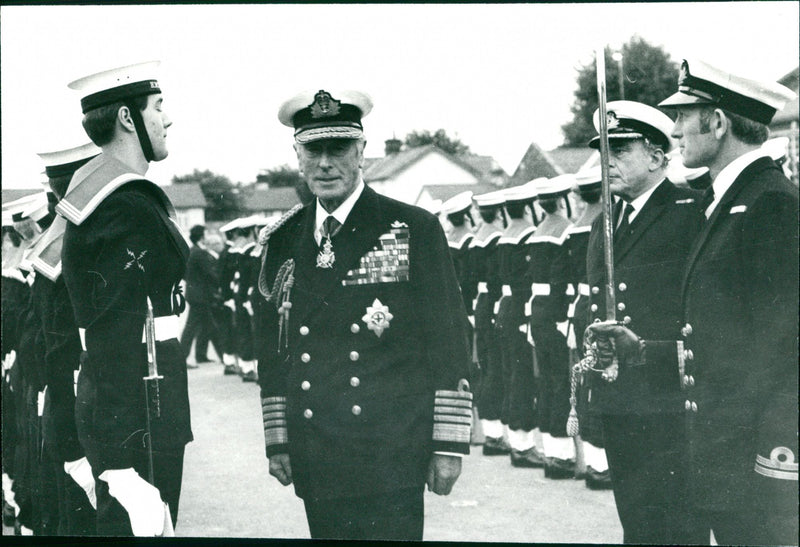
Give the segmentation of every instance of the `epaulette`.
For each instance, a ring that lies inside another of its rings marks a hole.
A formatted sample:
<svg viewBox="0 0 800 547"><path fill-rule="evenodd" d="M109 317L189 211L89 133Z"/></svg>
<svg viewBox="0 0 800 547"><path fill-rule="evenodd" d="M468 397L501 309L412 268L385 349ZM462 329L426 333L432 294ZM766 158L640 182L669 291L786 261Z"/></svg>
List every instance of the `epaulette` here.
<svg viewBox="0 0 800 547"><path fill-rule="evenodd" d="M297 204L283 215L274 224L265 227L259 232L258 243L263 246L267 243L271 235L284 224L295 215L303 208L303 204Z"/></svg>

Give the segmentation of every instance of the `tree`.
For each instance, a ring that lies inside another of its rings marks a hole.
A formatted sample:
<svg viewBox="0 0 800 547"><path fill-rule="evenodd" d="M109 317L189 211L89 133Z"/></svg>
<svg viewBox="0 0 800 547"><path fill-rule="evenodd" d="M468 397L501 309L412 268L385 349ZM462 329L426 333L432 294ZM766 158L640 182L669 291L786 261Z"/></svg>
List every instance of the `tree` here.
<svg viewBox="0 0 800 547"><path fill-rule="evenodd" d="M662 100L676 91L679 67L661 47L651 45L639 36L634 36L622 47L623 85L625 99L655 106ZM579 68L577 78L578 88L575 93L575 99L571 109L574 118L562 127L566 145L583 146L596 135L592 119L594 112L598 107L596 65L594 61ZM606 93L608 102L622 98L620 90L620 65L612 56L614 52L607 47L605 51L606 75Z"/></svg>
<svg viewBox="0 0 800 547"><path fill-rule="evenodd" d="M293 168L285 164L280 166L261 170L256 179L256 183L265 183L272 187L297 187L302 178L298 170Z"/></svg>
<svg viewBox="0 0 800 547"><path fill-rule="evenodd" d="M446 152L456 155L468 153L470 148L456 137L449 137L444 129L438 129L434 134L427 130L419 131L413 131L406 136L405 140L405 144L408 148L412 148L424 146L431 144Z"/></svg>
<svg viewBox="0 0 800 547"><path fill-rule="evenodd" d="M180 176L175 175L172 179L172 184L183 184L194 183L199 184L208 204L206 215L207 220L219 221L235 218L239 215L240 208L237 193L237 189L228 177L206 170L202 171L195 169L191 174Z"/></svg>

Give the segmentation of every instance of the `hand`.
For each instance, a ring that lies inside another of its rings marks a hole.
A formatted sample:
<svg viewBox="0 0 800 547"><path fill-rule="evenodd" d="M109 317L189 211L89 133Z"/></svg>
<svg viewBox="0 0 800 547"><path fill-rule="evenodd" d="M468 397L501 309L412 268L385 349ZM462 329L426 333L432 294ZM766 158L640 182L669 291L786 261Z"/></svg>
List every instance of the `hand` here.
<svg viewBox="0 0 800 547"><path fill-rule="evenodd" d="M64 463L64 469L77 484L85 491L90 502L93 508L97 509L95 486L95 482L90 465L86 457L84 457L76 461Z"/></svg>
<svg viewBox="0 0 800 547"><path fill-rule="evenodd" d="M252 304L250 301L245 301L242 305L243 308L247 311L250 316L254 315Z"/></svg>
<svg viewBox="0 0 800 547"><path fill-rule="evenodd" d="M166 517L166 506L161 498L159 490L146 481L132 468L126 469L106 470L99 477L109 483L109 494L116 498L128 513L130 519L132 531L135 536L159 536L163 534Z"/></svg>
<svg viewBox="0 0 800 547"><path fill-rule="evenodd" d="M276 478L282 485L286 486L292 483L292 473L289 454L277 454L269 457L269 473Z"/></svg>
<svg viewBox="0 0 800 547"><path fill-rule="evenodd" d="M621 363L630 364L638 361L640 349L640 338L631 330L615 321L604 321L590 324L587 328L587 335L588 339L595 338L598 344L598 352L602 361L606 356L609 349L604 342L610 339L614 341L614 348L618 358Z"/></svg>
<svg viewBox="0 0 800 547"><path fill-rule="evenodd" d="M457 456L434 454L430 462L428 472L427 483L428 489L438 495L449 495L453 487L461 472L461 458Z"/></svg>

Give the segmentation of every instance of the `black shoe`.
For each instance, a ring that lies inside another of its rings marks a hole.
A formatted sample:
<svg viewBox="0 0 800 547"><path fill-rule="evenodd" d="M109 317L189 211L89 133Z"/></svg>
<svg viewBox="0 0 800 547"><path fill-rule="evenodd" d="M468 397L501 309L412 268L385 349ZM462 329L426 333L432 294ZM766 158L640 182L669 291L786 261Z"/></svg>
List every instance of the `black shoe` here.
<svg viewBox="0 0 800 547"><path fill-rule="evenodd" d="M11 505L4 501L3 505L2 518L2 522L4 526L9 527L14 527L16 517L14 508Z"/></svg>
<svg viewBox="0 0 800 547"><path fill-rule="evenodd" d="M544 467L545 471L545 477L552 479L566 479L574 477L575 467L575 463L570 460L563 460L556 458L546 458Z"/></svg>
<svg viewBox="0 0 800 547"><path fill-rule="evenodd" d="M226 375L237 375L237 371L235 365L224 365L224 369L223 374Z"/></svg>
<svg viewBox="0 0 800 547"><path fill-rule="evenodd" d="M195 360L197 364L210 363L211 361L209 358L204 356L205 357L196 357Z"/></svg>
<svg viewBox="0 0 800 547"><path fill-rule="evenodd" d="M503 438L495 438L486 436L485 439L482 450L484 456L506 455L511 453L511 449L510 447Z"/></svg>
<svg viewBox="0 0 800 547"><path fill-rule="evenodd" d="M254 371L250 371L248 372L243 374L242 377L242 381L245 382L257 382L257 373Z"/></svg>
<svg viewBox="0 0 800 547"><path fill-rule="evenodd" d="M608 469L602 472L598 472L588 466L587 469L585 481L588 488L594 490L607 490L612 489L612 483L610 477L610 473Z"/></svg>
<svg viewBox="0 0 800 547"><path fill-rule="evenodd" d="M188 363L187 361L187 369L198 369L199 367L199 365L198 364Z"/></svg>
<svg viewBox="0 0 800 547"><path fill-rule="evenodd" d="M512 466L526 468L540 468L544 466L545 461L542 455L537 451L535 447L532 447L524 451L512 450L510 456Z"/></svg>

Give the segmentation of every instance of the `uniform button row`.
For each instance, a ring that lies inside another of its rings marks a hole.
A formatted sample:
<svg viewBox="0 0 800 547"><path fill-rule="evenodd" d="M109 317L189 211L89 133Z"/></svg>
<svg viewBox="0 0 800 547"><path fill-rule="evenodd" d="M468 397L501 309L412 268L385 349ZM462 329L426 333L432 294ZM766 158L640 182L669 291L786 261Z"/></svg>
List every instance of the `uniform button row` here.
<svg viewBox="0 0 800 547"><path fill-rule="evenodd" d="M684 381L684 385L689 386L691 386L690 387L695 385L695 381L692 375L684 375L683 379Z"/></svg>
<svg viewBox="0 0 800 547"><path fill-rule="evenodd" d="M359 360L360 354L356 351L351 351L349 354L349 359L354 362ZM309 363L311 360L311 356L307 353L301 353L300 360L305 363Z"/></svg>
<svg viewBox="0 0 800 547"><path fill-rule="evenodd" d="M308 335L310 331L308 326L303 325L299 329L299 333L303 336L304 336ZM354 323L350 325L350 331L355 334L359 333L360 331L360 327L358 324Z"/></svg>
<svg viewBox="0 0 800 547"><path fill-rule="evenodd" d="M691 349L687 349L685 350L684 351L684 359L687 360L693 360L693 352Z"/></svg>
<svg viewBox="0 0 800 547"><path fill-rule="evenodd" d="M696 402L691 401L687 400L685 402L685 410L695 412L695 414L698 410L698 407L696 403Z"/></svg>

